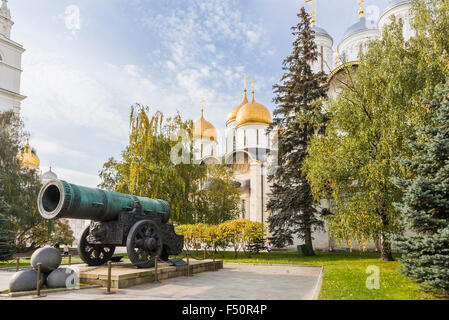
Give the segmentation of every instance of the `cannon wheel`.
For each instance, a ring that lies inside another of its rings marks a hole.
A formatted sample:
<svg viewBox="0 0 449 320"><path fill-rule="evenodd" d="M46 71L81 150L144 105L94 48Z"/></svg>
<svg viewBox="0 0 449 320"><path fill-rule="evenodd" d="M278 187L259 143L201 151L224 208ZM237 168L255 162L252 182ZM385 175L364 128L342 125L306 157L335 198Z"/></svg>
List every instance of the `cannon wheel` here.
<svg viewBox="0 0 449 320"><path fill-rule="evenodd" d="M94 244L87 243L87 236L89 235L90 227L87 227L84 231L82 235L79 243L78 250L80 256L83 261L90 266L98 266L103 264L110 260L113 255L115 250L115 246L106 246Z"/></svg>
<svg viewBox="0 0 449 320"><path fill-rule="evenodd" d="M135 266L139 268L149 268L154 266L154 260L155 256L161 257L161 255L163 248L162 236L158 226L152 220L141 220L133 225L130 230L127 239L127 249L128 257Z"/></svg>

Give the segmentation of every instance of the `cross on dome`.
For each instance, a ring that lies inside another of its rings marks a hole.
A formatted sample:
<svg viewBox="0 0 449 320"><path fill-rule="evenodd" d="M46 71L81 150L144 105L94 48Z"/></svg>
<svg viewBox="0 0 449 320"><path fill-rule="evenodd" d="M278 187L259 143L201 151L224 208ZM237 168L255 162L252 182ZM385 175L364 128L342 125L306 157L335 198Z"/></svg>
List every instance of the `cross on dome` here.
<svg viewBox="0 0 449 320"><path fill-rule="evenodd" d="M256 81L253 77L251 81L252 93L252 102L256 101L255 100L255 95L254 97L255 91L255 83Z"/></svg>
<svg viewBox="0 0 449 320"><path fill-rule="evenodd" d="M359 0L359 4L360 8L358 12L358 13L361 18L364 17L364 11L363 6L364 0Z"/></svg>
<svg viewBox="0 0 449 320"><path fill-rule="evenodd" d="M200 102L201 102L201 114L203 117L204 107L205 100L203 97Z"/></svg>
<svg viewBox="0 0 449 320"><path fill-rule="evenodd" d="M312 12L311 16L312 16L311 22L312 26L314 26L316 22L315 17L314 2L314 0L305 0L305 2L311 2L312 6Z"/></svg>

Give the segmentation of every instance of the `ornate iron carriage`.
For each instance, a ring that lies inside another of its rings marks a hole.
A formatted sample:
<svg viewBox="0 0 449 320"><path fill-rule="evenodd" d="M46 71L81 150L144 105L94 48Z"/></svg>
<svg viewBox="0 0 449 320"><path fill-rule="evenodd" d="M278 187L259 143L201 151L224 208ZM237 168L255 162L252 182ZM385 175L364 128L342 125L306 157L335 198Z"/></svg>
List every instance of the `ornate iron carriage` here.
<svg viewBox="0 0 449 320"><path fill-rule="evenodd" d="M90 226L86 228L81 237L78 248L81 259L87 264L91 266L101 265L110 260L117 246L126 246L129 259L136 266L140 268L146 268L154 266L154 260L156 256L167 262L169 255L177 255L182 252L184 238L175 233L173 225L167 224L170 217L170 205L165 201L152 199L80 186L61 180L51 180L46 183L40 191L38 198L38 208L41 215L47 219L57 219L62 218L91 220Z"/></svg>

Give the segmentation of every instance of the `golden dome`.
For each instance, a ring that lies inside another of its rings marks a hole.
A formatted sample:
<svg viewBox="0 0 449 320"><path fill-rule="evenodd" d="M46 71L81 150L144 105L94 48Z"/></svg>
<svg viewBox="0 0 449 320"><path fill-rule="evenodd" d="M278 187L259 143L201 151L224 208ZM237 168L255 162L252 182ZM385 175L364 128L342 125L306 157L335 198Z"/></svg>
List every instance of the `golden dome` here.
<svg viewBox="0 0 449 320"><path fill-rule="evenodd" d="M245 88L244 93L244 97L241 103L241 104L236 107L233 108L230 112L227 118L226 123L227 125L227 123L236 119L238 112L242 106L248 103L247 95L247 91Z"/></svg>
<svg viewBox="0 0 449 320"><path fill-rule="evenodd" d="M236 121L236 126L238 127L247 124L271 124L272 120L270 111L263 105L255 101L254 94L254 90L252 93L252 98L251 102L246 104L241 107L237 114Z"/></svg>
<svg viewBox="0 0 449 320"><path fill-rule="evenodd" d="M22 166L26 166L35 168L39 168L40 162L40 160L36 154L31 148L29 143L29 139L27 139L27 142L24 148L18 153L17 158L21 163Z"/></svg>
<svg viewBox="0 0 449 320"><path fill-rule="evenodd" d="M201 111L201 116L200 120L196 121L194 124L193 133L193 137L196 138L211 139L209 140L217 141L217 136L218 138L217 132L214 126L209 122L204 119L203 112L203 108Z"/></svg>

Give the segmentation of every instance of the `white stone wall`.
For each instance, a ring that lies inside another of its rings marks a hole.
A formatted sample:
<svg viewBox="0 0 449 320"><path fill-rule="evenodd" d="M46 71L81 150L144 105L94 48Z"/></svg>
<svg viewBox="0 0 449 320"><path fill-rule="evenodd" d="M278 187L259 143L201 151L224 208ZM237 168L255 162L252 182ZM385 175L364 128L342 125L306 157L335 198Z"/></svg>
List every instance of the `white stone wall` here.
<svg viewBox="0 0 449 320"><path fill-rule="evenodd" d="M3 112L11 110L17 113L21 112L20 111L20 102L22 99L21 97L11 93L7 91L5 91L0 88L0 112Z"/></svg>
<svg viewBox="0 0 449 320"><path fill-rule="evenodd" d="M235 120L227 123L226 129L226 133L225 150L224 149L225 154L227 154L233 151L234 151L234 137L236 133L235 130L236 132L235 126L236 128L236 122Z"/></svg>
<svg viewBox="0 0 449 320"><path fill-rule="evenodd" d="M242 150L246 148L268 148L269 142L269 138L266 130L269 125L263 124L249 124L238 127L236 130L236 150Z"/></svg>
<svg viewBox="0 0 449 320"><path fill-rule="evenodd" d="M318 34L317 34L315 38L316 43L319 56L317 61L312 64L312 70L316 73L323 71L324 73L329 74L333 69L333 41L330 37ZM323 55L320 54L323 53Z"/></svg>
<svg viewBox="0 0 449 320"><path fill-rule="evenodd" d="M20 90L22 54L25 50L21 45L15 42L10 39L11 33L11 28L13 23L10 19L9 9L5 8L5 2L0 9L0 112L12 110L18 113L20 112L20 103L25 97L20 94Z"/></svg>
<svg viewBox="0 0 449 320"><path fill-rule="evenodd" d="M77 247L79 243L82 234L86 228L90 225L90 221L84 220L70 219L66 219L69 221L69 225L73 232L73 233L75 240L72 245L73 247Z"/></svg>
<svg viewBox="0 0 449 320"><path fill-rule="evenodd" d="M194 159L197 160L201 160L206 157L211 156L217 156L218 154L218 145L217 141L208 139L194 139L193 143L194 153Z"/></svg>
<svg viewBox="0 0 449 320"><path fill-rule="evenodd" d="M387 8L384 12L379 19L378 24L379 31L383 33L385 26L391 22L392 17L395 17L396 21L402 20L403 24L403 35L405 40L409 39L415 35L415 31L411 27L410 2L405 2L395 6Z"/></svg>
<svg viewBox="0 0 449 320"><path fill-rule="evenodd" d="M350 35L342 40L338 47L338 51L337 66L338 66L346 62L354 61L358 61L360 52L366 52L368 42L379 38L379 29L366 29L359 32Z"/></svg>

